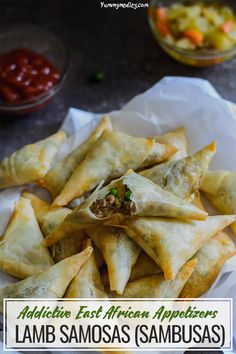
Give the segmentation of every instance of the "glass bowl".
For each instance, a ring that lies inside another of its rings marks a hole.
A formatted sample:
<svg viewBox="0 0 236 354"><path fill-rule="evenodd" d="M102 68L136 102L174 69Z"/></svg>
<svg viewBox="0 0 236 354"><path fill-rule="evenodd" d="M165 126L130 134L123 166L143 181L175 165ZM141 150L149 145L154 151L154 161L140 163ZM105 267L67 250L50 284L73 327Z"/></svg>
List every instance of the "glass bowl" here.
<svg viewBox="0 0 236 354"><path fill-rule="evenodd" d="M61 41L49 31L37 25L29 23L14 23L16 24L2 25L0 27L0 41L1 45L0 50L0 54L8 53L15 49L22 48L29 49L41 55L50 61L56 68L60 75L59 81L46 92L29 99L22 101L19 103L7 103L0 98L0 112L6 114L23 114L36 111L42 108L58 93L62 86L68 73L69 63L69 59L67 51L65 47Z"/></svg>
<svg viewBox="0 0 236 354"><path fill-rule="evenodd" d="M184 1L172 0L167 0L163 1L157 0L151 0L150 5L148 11L148 17L151 28L154 35L157 41L162 48L173 58L182 63L198 67L205 67L215 65L231 59L236 55L236 46L233 47L227 50L189 50L183 49L171 44L167 43L163 37L159 33L156 27L155 22L155 11L157 7L163 6L167 7L175 3L181 3ZM222 3L229 6L235 10L235 3L232 1L223 0ZM216 3L216 1L207 0L206 3Z"/></svg>

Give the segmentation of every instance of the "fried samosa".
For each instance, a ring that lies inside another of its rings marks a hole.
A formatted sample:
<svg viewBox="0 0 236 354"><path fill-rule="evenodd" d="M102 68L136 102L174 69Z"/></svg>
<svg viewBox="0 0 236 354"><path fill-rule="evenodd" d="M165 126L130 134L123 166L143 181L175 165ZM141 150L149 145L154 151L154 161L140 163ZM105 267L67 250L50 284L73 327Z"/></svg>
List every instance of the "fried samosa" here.
<svg viewBox="0 0 236 354"><path fill-rule="evenodd" d="M122 295L111 294L115 297L130 298L174 298L178 297L181 291L185 284L188 280L197 264L197 260L195 259L189 261L182 266L174 280L166 280L162 273L141 278L137 280L128 283Z"/></svg>
<svg viewBox="0 0 236 354"><path fill-rule="evenodd" d="M92 240L99 250L100 250L107 265L109 277L110 289L116 291L121 295L129 279L132 267L136 262L139 255L141 251L140 247L131 239L129 238L121 228L117 228L101 226L97 226L95 227L86 229L86 232Z"/></svg>
<svg viewBox="0 0 236 354"><path fill-rule="evenodd" d="M76 169L58 196L53 203L54 206L63 206L68 204L72 200L83 195L88 192L92 191L102 180L108 181L121 176L130 168L134 170L138 169L147 158L149 154L153 154L153 150L156 144L154 139L147 139L139 137L133 137L120 132L104 132L103 134ZM173 149L169 145L165 148L170 152L163 155L165 156L154 155L155 159L154 164L157 159L159 162L166 158L173 153Z"/></svg>
<svg viewBox="0 0 236 354"><path fill-rule="evenodd" d="M30 200L37 220L39 222L44 215L48 212L50 208L50 204L40 198L34 194L30 192L26 191L23 191L21 195L22 195L22 197Z"/></svg>
<svg viewBox="0 0 236 354"><path fill-rule="evenodd" d="M155 140L160 143L166 143L170 144L176 148L177 152L167 160L172 161L177 160L187 156L188 144L188 142L185 130L183 127L181 127L177 129L155 137Z"/></svg>
<svg viewBox="0 0 236 354"><path fill-rule="evenodd" d="M175 153L176 153L177 149L173 146L169 144L165 143L161 143L155 142L153 147L149 153L146 158L139 167L138 169L142 169L150 167L158 163L164 162L165 161Z"/></svg>
<svg viewBox="0 0 236 354"><path fill-rule="evenodd" d="M154 262L152 258L148 256L145 252L141 252L140 256L139 256L137 261L133 267L132 266L131 274L129 280L129 282L136 280L140 278L145 277L151 275L158 274L162 272L162 269Z"/></svg>
<svg viewBox="0 0 236 354"><path fill-rule="evenodd" d="M39 228L30 200L21 197L19 201L16 205L6 230L0 241L0 268L15 277L23 279L38 273L48 268L54 264L47 248L42 245L43 236Z"/></svg>
<svg viewBox="0 0 236 354"><path fill-rule="evenodd" d="M50 251L53 259L55 263L56 263L81 251L83 241L85 238L85 234L80 230L75 232L68 234L66 238L59 241L50 247ZM71 210L67 208L59 208L57 209L53 209L49 211L41 218L40 222L41 228L45 236L46 236L53 232L56 228L71 212Z"/></svg>
<svg viewBox="0 0 236 354"><path fill-rule="evenodd" d="M174 279L179 270L183 265L187 261L198 251L207 240L226 227L235 221L236 217L231 215L227 215L223 216L210 216L204 221L186 221L168 218L138 217L127 218L126 222L124 223L125 231L151 258L162 268L166 279L170 280Z"/></svg>
<svg viewBox="0 0 236 354"><path fill-rule="evenodd" d="M76 148L68 155L62 160L55 164L53 168L48 172L46 176L39 181L40 185L48 189L51 193L53 198L54 198L59 194L70 177L73 173L76 168L86 155L91 148L96 142L105 130L111 131L112 127L110 119L108 116L104 116L97 127L92 133L87 140L84 141L81 145Z"/></svg>
<svg viewBox="0 0 236 354"><path fill-rule="evenodd" d="M199 189L203 179L207 171L209 164L215 153L216 149L216 144L212 143L203 149L192 155L188 157L175 161L171 161L154 167L150 169L144 171L139 174L149 179L161 187L177 196L178 197L186 200L191 201L194 195Z"/></svg>
<svg viewBox="0 0 236 354"><path fill-rule="evenodd" d="M58 225L72 212L71 209L64 207L62 208L52 209L48 210L48 212L44 214L42 218L40 220L41 229L42 229L44 235L46 236L53 232Z"/></svg>
<svg viewBox="0 0 236 354"><path fill-rule="evenodd" d="M201 186L201 190L205 193L207 197L212 203L216 209L225 214L232 213L236 213L236 172L231 172L221 170L223 171L208 171L205 177ZM231 228L236 236L236 223L232 223Z"/></svg>
<svg viewBox="0 0 236 354"><path fill-rule="evenodd" d="M151 275L158 274L162 272L162 269L154 262L152 258L149 257L146 253L142 251L136 262L132 268L131 273L129 278L129 282L136 280L140 278L145 277ZM101 276L102 281L105 287L109 289L109 278L108 274L107 269L102 269Z"/></svg>
<svg viewBox="0 0 236 354"><path fill-rule="evenodd" d="M46 236L50 234L65 218L72 211L68 208L50 209L50 205L33 194L28 192L23 192L22 195L31 200L31 203L43 234ZM80 252L82 247L82 243L85 236L81 231L68 235L66 242L63 239L55 244L50 248L51 255L55 263Z"/></svg>
<svg viewBox="0 0 236 354"><path fill-rule="evenodd" d="M96 198L90 206L90 210L96 217L101 219L113 216L115 214L143 216L163 216L174 217L184 219L206 219L207 214L190 203L184 201L163 189L151 181L137 174L130 169L124 176L117 180L113 181L107 186L98 191Z"/></svg>
<svg viewBox="0 0 236 354"><path fill-rule="evenodd" d="M41 272L19 282L14 283L0 289L0 311L3 312L3 299L6 298L62 298L69 284L78 272L80 268L87 260L92 252L92 248L88 247L82 252L65 259L60 262Z"/></svg>
<svg viewBox="0 0 236 354"><path fill-rule="evenodd" d="M65 133L63 131L59 131L59 132L45 139L40 141L33 144L27 145L18 150L8 157L4 158L0 165L0 189L13 186L22 185L27 183L34 182L41 178L47 173L51 166L60 146L64 141L66 137Z"/></svg>
<svg viewBox="0 0 236 354"><path fill-rule="evenodd" d="M235 246L233 242L228 235L224 232L219 232L219 233L206 242L203 246L194 256L198 259L198 263L194 271L188 281L185 285L179 297L186 298L195 298L200 296L209 290L219 273L224 263L231 257L236 254L236 250Z"/></svg>
<svg viewBox="0 0 236 354"><path fill-rule="evenodd" d="M88 259L81 267L77 275L73 279L70 284L64 296L66 298L106 298L107 296L100 278L100 274L93 252ZM90 239L85 239L83 245L83 250L90 246L92 248L92 243Z"/></svg>
<svg viewBox="0 0 236 354"><path fill-rule="evenodd" d="M65 219L45 240L45 245L49 246L53 244L70 233L96 224L103 223L107 219L117 214L144 216L163 216L174 217L184 219L206 219L207 213L199 209L192 204L181 199L166 191L149 180L131 171L117 180L112 181L109 185L101 189L97 188L91 195L68 215Z"/></svg>
<svg viewBox="0 0 236 354"><path fill-rule="evenodd" d="M206 210L203 204L200 191L199 191L197 192L196 192L193 198L192 203L197 207L200 209L205 210L206 212Z"/></svg>

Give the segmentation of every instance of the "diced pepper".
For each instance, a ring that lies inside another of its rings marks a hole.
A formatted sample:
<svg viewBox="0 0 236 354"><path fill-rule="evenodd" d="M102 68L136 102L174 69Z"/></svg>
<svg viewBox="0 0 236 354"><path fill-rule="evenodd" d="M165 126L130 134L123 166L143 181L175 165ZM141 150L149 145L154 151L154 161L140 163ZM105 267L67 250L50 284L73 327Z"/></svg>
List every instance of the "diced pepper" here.
<svg viewBox="0 0 236 354"><path fill-rule="evenodd" d="M203 42L204 38L204 35L199 31L195 29L191 28L189 28L184 32L184 36L189 39L192 43L198 46L201 46Z"/></svg>

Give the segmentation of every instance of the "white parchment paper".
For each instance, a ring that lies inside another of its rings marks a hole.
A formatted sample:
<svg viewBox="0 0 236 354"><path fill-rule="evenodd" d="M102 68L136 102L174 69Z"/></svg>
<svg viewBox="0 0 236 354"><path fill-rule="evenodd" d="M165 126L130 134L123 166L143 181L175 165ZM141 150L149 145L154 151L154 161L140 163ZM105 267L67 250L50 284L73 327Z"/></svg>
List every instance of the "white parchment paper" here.
<svg viewBox="0 0 236 354"><path fill-rule="evenodd" d="M207 81L200 79L173 77L166 77L143 94L136 96L119 111L112 111L110 115L115 130L122 131L132 135L141 136L153 136L181 126L185 126L189 142L189 153L195 152L213 141L217 141L217 153L211 165L211 169L221 169L236 170L236 105L221 98L213 86ZM57 159L61 159L78 145L86 139L97 124L102 115L70 108L61 128L68 134L69 138L60 150ZM232 257L226 264L212 287L205 296L222 298L227 297L234 298L236 304L236 257ZM11 188L0 193L0 234L3 233L14 207L14 203L19 197L21 188ZM0 272L0 287L16 280L12 277L2 272ZM234 324L236 329L236 316L234 311ZM37 193L41 193L40 189L35 188Z"/></svg>

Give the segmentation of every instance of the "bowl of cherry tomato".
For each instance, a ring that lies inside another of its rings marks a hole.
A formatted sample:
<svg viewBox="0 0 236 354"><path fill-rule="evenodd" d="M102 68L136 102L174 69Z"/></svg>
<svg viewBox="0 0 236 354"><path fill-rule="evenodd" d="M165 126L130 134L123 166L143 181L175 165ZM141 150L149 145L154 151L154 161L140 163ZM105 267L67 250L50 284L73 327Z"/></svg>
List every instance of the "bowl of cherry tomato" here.
<svg viewBox="0 0 236 354"><path fill-rule="evenodd" d="M173 58L183 63L194 66L203 67L214 65L232 59L236 54L236 20L235 3L231 1L217 1L213 0L203 1L167 1L151 0L148 15L150 25L153 33L160 46Z"/></svg>
<svg viewBox="0 0 236 354"><path fill-rule="evenodd" d="M0 112L7 114L23 114L33 112L38 110L45 106L60 90L64 82L68 72L69 62L68 54L64 45L56 36L49 31L39 26L28 23L20 23L22 24L6 25L0 29L0 41L1 45L0 50Z"/></svg>

